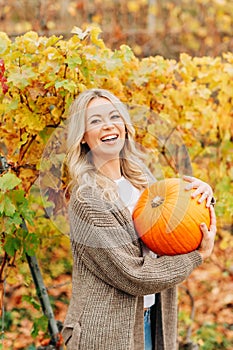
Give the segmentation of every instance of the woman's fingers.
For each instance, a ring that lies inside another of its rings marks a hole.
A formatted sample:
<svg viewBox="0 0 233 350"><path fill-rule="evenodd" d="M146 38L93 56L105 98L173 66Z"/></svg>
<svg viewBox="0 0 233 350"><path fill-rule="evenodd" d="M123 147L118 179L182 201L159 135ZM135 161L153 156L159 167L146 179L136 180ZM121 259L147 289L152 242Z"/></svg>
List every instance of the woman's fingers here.
<svg viewBox="0 0 233 350"><path fill-rule="evenodd" d="M198 200L199 203L201 203L206 200L206 207L210 207L211 202L213 195L213 193L211 189L206 190L206 188L199 188L191 194L192 198L195 198L200 195L200 198Z"/></svg>
<svg viewBox="0 0 233 350"><path fill-rule="evenodd" d="M211 205L209 209L210 211L210 231L212 231L214 232L215 235L217 230L216 226L217 224L216 220L216 216L215 211L213 206Z"/></svg>
<svg viewBox="0 0 233 350"><path fill-rule="evenodd" d="M197 196L201 196L200 197L198 200L199 203L201 203L206 200L206 206L209 207L210 207L211 201L212 201L213 193L211 186L204 182L194 177L188 176L185 175L184 177L183 175L183 179L189 183L185 186L185 190L188 190L195 189L195 190L191 195L192 198L196 198Z"/></svg>
<svg viewBox="0 0 233 350"><path fill-rule="evenodd" d="M210 225L209 230L205 223L203 223L200 225L203 235L210 237L215 236L216 232L216 216L215 211L213 207L214 206L210 206L209 211L210 209Z"/></svg>
<svg viewBox="0 0 233 350"><path fill-rule="evenodd" d="M201 230L203 234L203 238L199 249L199 253L201 254L203 259L204 259L208 258L211 254L213 250L214 246L214 242L216 233L216 217L215 212L213 206L210 206L210 225L209 230L205 223L202 223L200 226Z"/></svg>
<svg viewBox="0 0 233 350"><path fill-rule="evenodd" d="M185 175L182 176L182 177L185 181L189 182L193 182L195 178L191 176Z"/></svg>
<svg viewBox="0 0 233 350"><path fill-rule="evenodd" d="M200 196L198 202L200 203L206 200L206 206L209 207L210 213L210 227L208 228L206 224L202 223L200 226L201 232L202 230L203 236L202 241L199 250L199 252L204 260L210 256L214 247L214 242L217 229L216 228L216 217L214 208L211 204L213 196L213 192L211 186L204 182L194 177L184 175L183 179L188 182L184 189L187 190L196 189L191 193L191 197L194 198Z"/></svg>
<svg viewBox="0 0 233 350"><path fill-rule="evenodd" d="M185 190L189 190L193 188L196 188L194 187L195 185L194 183L196 179L194 177L185 175L183 177L184 182L185 181L189 183L185 186Z"/></svg>
<svg viewBox="0 0 233 350"><path fill-rule="evenodd" d="M205 199L207 199L206 203L206 207L210 207L211 205L212 200L213 196L209 196Z"/></svg>

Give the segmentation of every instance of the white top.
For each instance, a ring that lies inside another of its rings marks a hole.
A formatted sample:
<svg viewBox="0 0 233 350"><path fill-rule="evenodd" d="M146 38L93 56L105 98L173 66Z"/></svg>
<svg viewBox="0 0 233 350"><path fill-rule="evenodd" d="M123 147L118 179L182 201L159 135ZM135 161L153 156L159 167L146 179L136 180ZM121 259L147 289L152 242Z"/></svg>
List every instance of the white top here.
<svg viewBox="0 0 233 350"><path fill-rule="evenodd" d="M121 199L127 208L130 210L131 214L132 214L134 208L138 200L141 193L141 191L134 187L131 183L131 182L126 179L122 176L122 177L116 180L115 181L118 187L118 192ZM155 294L151 294L149 295L144 296L144 307L147 308L153 305L155 301ZM143 245L143 256L150 253L154 257L156 257L156 254L152 253L148 248Z"/></svg>

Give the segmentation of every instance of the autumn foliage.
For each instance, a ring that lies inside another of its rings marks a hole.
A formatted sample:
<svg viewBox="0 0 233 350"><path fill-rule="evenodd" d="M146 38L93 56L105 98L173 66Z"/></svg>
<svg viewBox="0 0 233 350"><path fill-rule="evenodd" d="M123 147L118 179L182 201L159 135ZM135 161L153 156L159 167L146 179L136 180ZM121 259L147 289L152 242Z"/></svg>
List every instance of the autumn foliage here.
<svg viewBox="0 0 233 350"><path fill-rule="evenodd" d="M4 32L0 33L0 125L0 156L7 161L8 171L3 170L0 179L1 254L0 281L2 286L6 278L10 286L23 281L17 274L28 275L25 265L25 254L38 254L43 261L46 246L46 254L51 255L56 247L63 247L56 259L64 261L63 265L56 265L61 275L71 269L69 263L65 262L68 246L67 240L53 224L46 214L39 193L38 177L42 155L50 137L56 129L65 122L68 107L75 96L86 89L95 87L108 89L129 105L131 115L137 131L137 142L144 148L149 150L147 162L157 177L156 163L162 164L163 176L177 176L186 170L190 172L190 166L183 169L179 168L181 152L184 147L188 150L192 170L194 175L210 183L214 190L217 201L216 211L218 218L218 247L221 257L218 265L231 277L232 263L229 256L232 252L233 184L233 116L232 105L233 83L233 54L229 51L215 58L207 57L192 57L186 53L181 54L178 60L155 56L139 59L128 45L121 45L119 49L113 50L107 47L99 35L101 31L98 26L93 25L82 30L75 26L69 38L65 39L61 36L39 36L36 32L30 31L12 41ZM61 189L56 175L52 179L54 188ZM49 277L59 275L46 266ZM23 220L28 224L28 231L24 230L21 225ZM24 282L30 285L31 279L27 276ZM52 168L46 170L54 175ZM1 299L4 293L1 287ZM47 205L51 205L49 197ZM227 303L232 305L232 300Z"/></svg>

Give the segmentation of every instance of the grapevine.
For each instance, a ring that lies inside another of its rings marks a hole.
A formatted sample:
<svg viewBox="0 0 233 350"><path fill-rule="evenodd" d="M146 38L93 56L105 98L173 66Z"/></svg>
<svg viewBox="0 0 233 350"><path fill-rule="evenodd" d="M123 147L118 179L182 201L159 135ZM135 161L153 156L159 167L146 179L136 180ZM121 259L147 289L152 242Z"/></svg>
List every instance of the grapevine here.
<svg viewBox="0 0 233 350"><path fill-rule="evenodd" d="M65 40L60 36L45 37L31 31L11 41L5 33L0 32L0 55L5 58L0 60L0 88L3 92L0 96L0 211L1 245L0 286L1 300L3 295L3 284L13 269L24 262L27 255L32 256L39 253L42 246L48 242L62 241L62 235L58 228L54 227L45 210L53 206L54 188L49 188L46 204L42 201L38 184L42 157L47 144L54 131L66 121L68 108L75 97L86 89L95 87L108 89L129 106L133 122L136 127L136 141L145 148L153 151L148 153L147 163L155 173L156 169L155 164L162 162L164 176L180 175L170 154L176 153L176 157L180 158L181 143L177 144L177 137L173 136L179 134L188 149L194 175L210 183L214 189L217 200L216 210L219 228L219 239L223 250L231 246L230 234L224 236L225 229L231 232L233 225L233 152L233 109L232 102L233 80L233 54L229 52L215 58L207 57L192 57L187 54L181 54L178 60L166 59L161 56L150 57L141 59L136 57L129 46L123 45L117 50L109 49L100 37L101 29L95 26L91 26L83 30L75 27L69 38ZM48 162L46 171L50 175L49 179L57 189L63 191L60 180L54 172L53 164ZM159 130L162 141L166 142L166 124L172 131L169 150L164 148L164 143L160 144L155 136ZM146 111L140 114L135 106L143 107ZM226 270L230 264L228 257L225 262ZM27 231L23 227L22 222L27 223ZM157 122L155 116L160 117Z"/></svg>

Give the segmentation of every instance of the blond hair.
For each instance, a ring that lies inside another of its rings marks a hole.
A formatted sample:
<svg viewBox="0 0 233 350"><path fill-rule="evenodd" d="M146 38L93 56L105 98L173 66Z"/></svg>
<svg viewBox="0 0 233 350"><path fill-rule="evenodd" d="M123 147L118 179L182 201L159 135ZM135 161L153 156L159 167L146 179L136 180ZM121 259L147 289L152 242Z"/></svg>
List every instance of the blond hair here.
<svg viewBox="0 0 233 350"><path fill-rule="evenodd" d="M84 186L89 186L94 187L97 185L102 186L105 199L115 199L114 192L116 188L114 181L113 181L102 174L96 169L91 159L91 153L87 143L83 144L82 142L85 131L86 110L91 100L100 97L109 100L119 113L124 121L126 130L126 139L120 154L120 163L122 175L132 183L137 188L141 190L147 186L148 184L147 176L143 170L142 155L140 151L136 148L134 140L135 135L135 131L131 123L130 116L126 107L117 97L108 91L103 89L90 89L82 93L75 99L70 108L69 113L69 118L67 142L67 164L71 181L70 186L73 187L77 184L80 189Z"/></svg>

